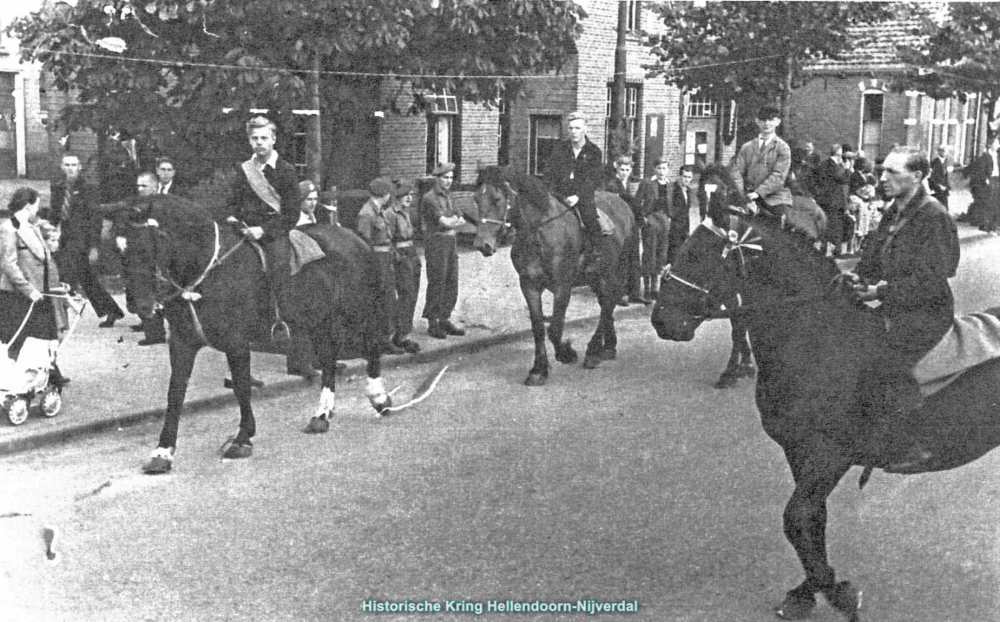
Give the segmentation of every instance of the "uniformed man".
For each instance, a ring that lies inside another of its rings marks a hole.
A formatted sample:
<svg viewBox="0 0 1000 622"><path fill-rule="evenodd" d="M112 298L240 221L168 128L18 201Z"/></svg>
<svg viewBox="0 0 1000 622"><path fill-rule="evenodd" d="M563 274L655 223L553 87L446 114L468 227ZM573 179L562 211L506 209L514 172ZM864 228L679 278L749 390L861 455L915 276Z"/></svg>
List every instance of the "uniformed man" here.
<svg viewBox="0 0 1000 622"><path fill-rule="evenodd" d="M393 198L391 209L394 213L396 224L393 240L395 253L394 258L395 286L397 298L395 319L393 318L393 334L392 343L410 353L420 352L419 345L408 337L413 328L413 321L420 283L422 264L414 244L414 230L410 213L413 197L413 184L405 180L399 180L394 183Z"/></svg>
<svg viewBox="0 0 1000 622"><path fill-rule="evenodd" d="M384 337L383 352L387 354L404 354L406 350L394 344L391 338L393 330L392 324L396 311L396 300L394 248L393 243L396 227L395 211L391 208L392 184L388 178L378 177L369 184L370 197L362 207L358 215L357 232L374 250L379 264L382 281L382 288L386 309L386 316L390 325L384 327Z"/></svg>
<svg viewBox="0 0 1000 622"><path fill-rule="evenodd" d="M455 164L447 163L437 166L431 173L436 178L434 187L421 198L421 213L427 235L425 243L425 252L427 264L427 281L426 299L423 315L428 321L428 334L437 339L445 339L448 335L462 336L466 332L452 324L449 318L457 303L458 293L458 277L457 230L464 222L464 218L454 205L450 192L454 177Z"/></svg>

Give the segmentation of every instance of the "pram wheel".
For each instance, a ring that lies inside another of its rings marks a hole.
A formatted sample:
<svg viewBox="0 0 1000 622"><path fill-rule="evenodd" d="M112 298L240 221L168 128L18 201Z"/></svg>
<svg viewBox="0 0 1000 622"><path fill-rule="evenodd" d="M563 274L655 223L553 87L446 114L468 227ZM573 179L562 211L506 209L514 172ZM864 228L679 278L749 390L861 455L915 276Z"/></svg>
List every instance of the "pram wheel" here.
<svg viewBox="0 0 1000 622"><path fill-rule="evenodd" d="M58 415L61 409L61 394L57 388L51 386L41 394L39 402L40 411L42 415L50 418Z"/></svg>
<svg viewBox="0 0 1000 622"><path fill-rule="evenodd" d="M24 423L28 416L29 407L28 402L24 397L17 397L10 400L6 407L8 419L12 425L18 426Z"/></svg>

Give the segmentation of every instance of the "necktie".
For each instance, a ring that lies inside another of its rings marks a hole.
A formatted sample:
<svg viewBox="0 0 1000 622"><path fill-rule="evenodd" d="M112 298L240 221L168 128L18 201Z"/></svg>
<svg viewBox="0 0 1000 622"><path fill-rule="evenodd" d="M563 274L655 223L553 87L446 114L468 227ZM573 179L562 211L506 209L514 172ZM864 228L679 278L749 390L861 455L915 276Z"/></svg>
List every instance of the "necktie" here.
<svg viewBox="0 0 1000 622"><path fill-rule="evenodd" d="M68 220L71 197L71 190L69 184L66 185L62 203L60 216L62 221Z"/></svg>
<svg viewBox="0 0 1000 622"><path fill-rule="evenodd" d="M162 185L161 183L160 187L159 194L167 194L167 189L166 185Z"/></svg>

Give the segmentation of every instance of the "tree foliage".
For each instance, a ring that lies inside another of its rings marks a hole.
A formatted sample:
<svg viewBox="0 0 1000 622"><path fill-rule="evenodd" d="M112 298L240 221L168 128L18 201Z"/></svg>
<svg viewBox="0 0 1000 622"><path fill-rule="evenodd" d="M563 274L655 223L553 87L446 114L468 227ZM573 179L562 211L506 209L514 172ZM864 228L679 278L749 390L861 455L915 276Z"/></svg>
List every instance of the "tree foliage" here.
<svg viewBox="0 0 1000 622"><path fill-rule="evenodd" d="M920 48L899 51L901 58L913 66L902 86L920 90L936 98L955 96L964 101L969 93L980 93L985 104L984 109L991 111L1000 96L1000 3L950 3L945 14L929 13L924 15L919 30L927 35ZM991 119L991 130L997 132L997 124Z"/></svg>
<svg viewBox="0 0 1000 622"><path fill-rule="evenodd" d="M780 104L787 119L787 96L790 90L806 82L809 78L802 70L809 62L825 58L836 58L850 46L847 28L860 23L874 23L895 16L899 7L893 4L873 2L806 2L726 1L705 3L669 2L654 6L665 27L664 33L647 37L657 61L650 69L663 75L667 82L687 91L722 102L736 100L742 113L752 115L758 106Z"/></svg>
<svg viewBox="0 0 1000 622"><path fill-rule="evenodd" d="M7 32L20 39L23 61L40 61L59 89L79 92L79 103L68 108L61 119L67 129L89 128L101 133L113 127L150 138L184 162L184 168L206 174L228 164L246 149L232 150L250 108L266 108L280 116L294 109L311 108L308 84L318 58L321 83L345 86L323 90L334 94L324 107L352 106L352 85L371 87L389 74L415 76L400 83L416 95L445 88L466 100L485 101L519 96L523 88L522 76L558 70L574 51L585 13L578 5L562 0L180 0L78 0L74 6L59 2L13 23Z"/></svg>

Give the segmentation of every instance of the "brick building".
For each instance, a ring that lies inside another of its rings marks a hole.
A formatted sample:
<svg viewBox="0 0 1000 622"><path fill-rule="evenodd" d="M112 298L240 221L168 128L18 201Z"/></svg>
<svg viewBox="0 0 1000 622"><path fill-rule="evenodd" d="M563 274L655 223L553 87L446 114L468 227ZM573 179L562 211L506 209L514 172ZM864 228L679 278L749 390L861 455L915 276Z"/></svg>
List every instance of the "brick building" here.
<svg viewBox="0 0 1000 622"><path fill-rule="evenodd" d="M850 32L856 43L840 60L824 60L805 68L813 79L791 93L789 127L786 135L796 141L813 140L818 151L825 154L830 145L847 143L860 148L872 159L884 158L895 144L917 147L929 155L934 155L939 144L948 146L957 165L967 164L983 148L986 133L981 125L980 99L972 93L964 103L955 98L935 100L916 91L897 92L891 88L893 79L906 71L896 54L897 49L913 48L917 42L912 32L917 25L916 20L899 20L885 24L853 28Z"/></svg>
<svg viewBox="0 0 1000 622"><path fill-rule="evenodd" d="M42 101L41 77L38 65L25 65L20 63L17 42L8 38L0 31L0 179L23 177L46 177L49 163L49 134L47 127L49 120L47 111ZM0 30L6 24L0 23Z"/></svg>
<svg viewBox="0 0 1000 622"><path fill-rule="evenodd" d="M502 160L532 174L540 174L552 142L566 137L565 114L571 111L580 111L587 117L590 137L607 154L607 124L611 106L611 85L613 81L619 5L618 0L577 0L589 15L583 23L583 33L577 43L578 53L558 75L530 81L528 97L512 104L506 118L507 152L500 155ZM628 23L626 93L625 115L635 149L636 175L651 176L654 160L661 155L668 156L675 171L682 164L709 163L719 159L726 162L736 147L716 144L718 110L714 103L693 98L658 78L648 79L642 65L653 61L648 52L640 43L640 31L657 32L657 16L637 0L625 0L629 15Z"/></svg>

